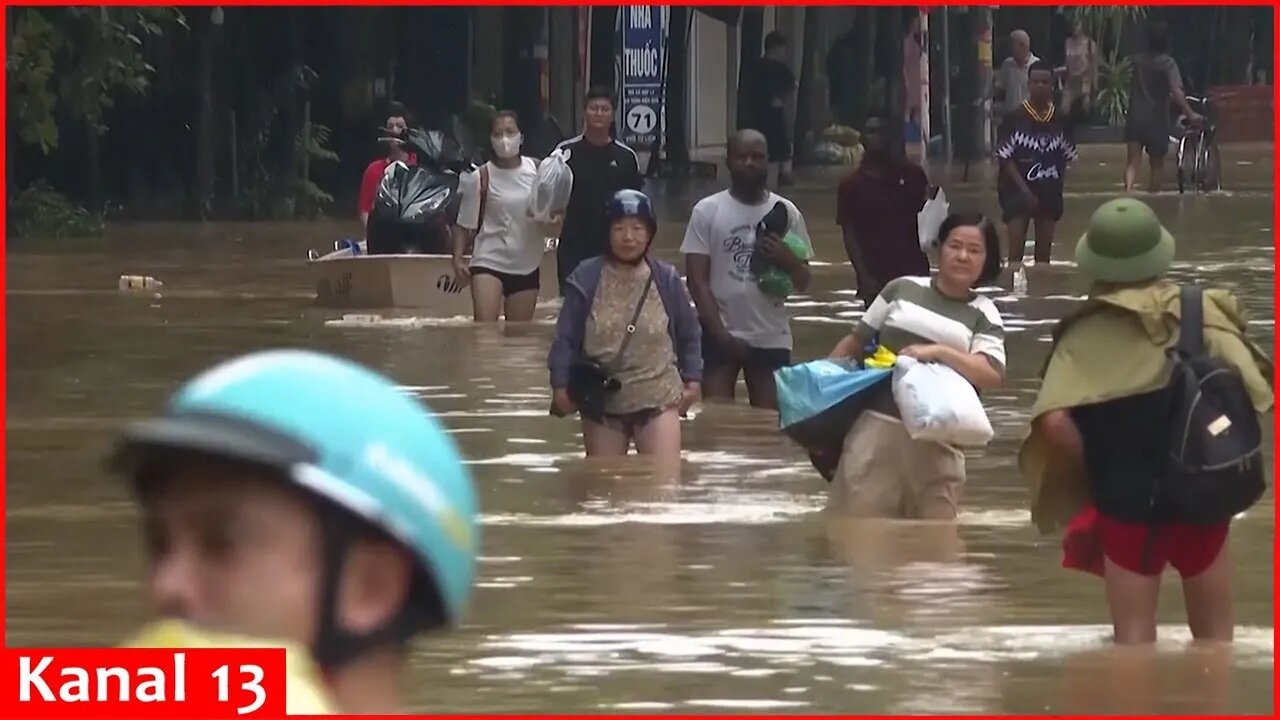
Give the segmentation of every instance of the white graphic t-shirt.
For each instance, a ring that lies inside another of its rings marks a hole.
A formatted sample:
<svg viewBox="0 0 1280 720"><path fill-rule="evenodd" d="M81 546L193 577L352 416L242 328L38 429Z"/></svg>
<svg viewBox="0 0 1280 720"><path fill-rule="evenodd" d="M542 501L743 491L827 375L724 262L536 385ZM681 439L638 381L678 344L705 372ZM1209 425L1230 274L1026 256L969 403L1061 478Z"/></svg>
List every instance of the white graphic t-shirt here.
<svg viewBox="0 0 1280 720"><path fill-rule="evenodd" d="M523 156L521 166L505 170L488 163L489 185L482 225L475 238L471 265L513 275L528 275L539 268L546 246L541 227L527 215L527 204L537 174L537 161ZM462 175L459 183L462 196L457 219L458 225L472 231L480 225L479 170Z"/></svg>
<svg viewBox="0 0 1280 720"><path fill-rule="evenodd" d="M770 297L760 290L749 264L756 237L756 227L777 201L785 204L790 217L789 230L804 241L812 257L812 245L802 215L791 201L771 192L765 201L757 205L746 205L735 198L726 190L699 201L694 207L681 248L681 253L709 255L710 264L710 287L720 312L721 319L729 333L754 347L768 349L792 349L792 336L789 318L783 300Z"/></svg>

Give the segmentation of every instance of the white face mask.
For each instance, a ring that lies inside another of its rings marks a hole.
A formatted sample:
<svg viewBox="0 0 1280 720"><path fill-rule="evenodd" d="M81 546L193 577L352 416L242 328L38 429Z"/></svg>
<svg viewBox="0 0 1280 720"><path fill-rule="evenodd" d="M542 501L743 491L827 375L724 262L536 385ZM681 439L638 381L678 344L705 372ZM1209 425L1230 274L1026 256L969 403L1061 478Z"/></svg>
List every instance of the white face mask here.
<svg viewBox="0 0 1280 720"><path fill-rule="evenodd" d="M491 138L492 147L497 155L502 158L510 158L518 156L522 142L522 135L517 134L513 136L504 136L496 138Z"/></svg>

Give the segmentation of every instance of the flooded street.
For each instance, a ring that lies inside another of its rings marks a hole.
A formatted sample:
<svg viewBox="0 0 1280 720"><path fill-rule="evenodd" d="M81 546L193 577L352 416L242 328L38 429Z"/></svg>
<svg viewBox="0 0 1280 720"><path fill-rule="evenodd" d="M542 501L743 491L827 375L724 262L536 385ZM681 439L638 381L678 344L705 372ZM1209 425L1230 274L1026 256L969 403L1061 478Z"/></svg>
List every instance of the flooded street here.
<svg viewBox="0 0 1280 720"><path fill-rule="evenodd" d="M1067 178L1068 196L1051 267L1031 274L1029 299L991 290L1008 328L1009 382L985 401L998 437L989 447L971 454L959 528L908 522L850 525L821 513L827 487L799 449L778 433L776 415L743 407L703 407L684 425L685 467L679 482L656 484L636 457L607 466L583 461L577 423L548 418L547 350L555 307L543 307L531 326L480 328L467 321L406 317L374 322L314 306L304 253L354 233L355 223L114 226L105 241L13 243L8 252L7 557L7 640L10 645L103 645L117 642L144 620L140 546L133 506L100 462L121 424L157 410L178 383L217 360L268 346L304 346L346 355L389 373L440 414L473 464L484 514L479 586L463 629L424 641L412 659L411 697L416 711L501 712L1110 713L1272 713L1274 493L1233 526L1237 639L1230 649L1189 647L1177 575L1165 575L1158 648L1126 652L1113 650L1100 579L1060 568L1060 536L1040 537L1032 526L1015 460L1053 323L1081 297L1070 257L1092 211L1119 190L1122 157L1110 148L1085 147ZM1269 147L1226 148L1223 194L1144 196L1179 241L1174 280L1198 279L1233 290L1247 309L1252 336L1269 351L1274 347L1272 157ZM817 254L812 292L792 299L797 362L824 356L861 311L833 217L836 170L805 176L789 194L805 213ZM661 258L675 259L690 206L715 185L681 191L653 185L662 220L655 246ZM975 167L969 184L945 183L952 204L996 210L989 167ZM120 295L115 286L120 274L154 275L166 284L161 300Z"/></svg>

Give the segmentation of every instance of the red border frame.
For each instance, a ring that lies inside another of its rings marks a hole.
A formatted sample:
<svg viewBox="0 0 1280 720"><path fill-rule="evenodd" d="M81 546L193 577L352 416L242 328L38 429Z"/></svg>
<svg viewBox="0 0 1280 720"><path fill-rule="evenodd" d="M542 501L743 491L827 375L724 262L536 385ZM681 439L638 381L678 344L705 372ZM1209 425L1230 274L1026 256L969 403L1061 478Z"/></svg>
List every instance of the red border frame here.
<svg viewBox="0 0 1280 720"><path fill-rule="evenodd" d="M542 5L572 6L642 4L703 5L760 5L767 6L790 5L810 6L821 5L847 5L954 6L975 4L942 0L927 0L910 3L864 0L855 3L844 0L785 0L767 3L750 0L735 2L731 0L705 0L695 3L624 3L595 0L572 1L566 0L472 0L468 3L457 0L435 0L424 2L394 2L390 0L357 0L353 2L342 2L338 0L315 0L294 2L289 0L261 0L257 3L240 0L190 0L181 6L258 6L281 5L304 6L365 5L487 5L491 6ZM1280 52L1273 51L1272 85L1274 107L1280 108ZM5 7L78 5L91 3L60 0L31 0L21 3L4 0ZM1189 0L1167 0L1159 3L1117 2L1086 3L1090 4L1166 6L1214 4ZM1237 0L1228 4L1235 6L1277 6L1280 0ZM110 1L96 4L133 6L146 5L171 5L157 0L137 0L130 2ZM1048 5L1056 6L1062 4L1045 0L1017 0L999 4L1025 6ZM1280 40L1280 12L1273 15L1273 44ZM0 295L0 327L5 327L7 292ZM1280 581L1273 568L1273 635L1277 616L1274 600ZM1273 244L1276 228L1280 226L1280 206L1273 203ZM1272 124L1274 147L1280 147L1280 120ZM6 283L5 262L8 249L0 255L0 283ZM1273 192L1280 187L1280 165L1273 165ZM4 437L0 437L0 458L6 457L7 417ZM1280 305L1280 285L1273 279L1273 302ZM1272 357L1280 357L1280 334L1273 340ZM486 718L482 715L435 716L421 715L416 717ZM0 112L0 131L7 127L7 108ZM7 609L4 584L0 582L0 604ZM5 537L6 516L0 515L0 537ZM1278 697L1274 681L1275 673L1273 664L1273 713ZM1273 564L1280 545L1273 533ZM0 153L4 152L7 133L0 133ZM7 384L0 384L0 400L5 400ZM7 359L7 342L0 349L0 358ZM0 488L4 485L6 461L4 470L0 470ZM7 215L7 203L0 210L0 221ZM8 74L0 77L0 89L4 89ZM6 37L0 37L0 48L5 51ZM713 715L724 718L760 716ZM0 570L4 568L5 556L0 556ZM544 717L595 717L591 716L539 716ZM1276 428L1276 437L1280 439L1280 427ZM811 716L787 716L792 718L815 717ZM655 718L669 716L635 716ZM9 704L1 699L0 704Z"/></svg>

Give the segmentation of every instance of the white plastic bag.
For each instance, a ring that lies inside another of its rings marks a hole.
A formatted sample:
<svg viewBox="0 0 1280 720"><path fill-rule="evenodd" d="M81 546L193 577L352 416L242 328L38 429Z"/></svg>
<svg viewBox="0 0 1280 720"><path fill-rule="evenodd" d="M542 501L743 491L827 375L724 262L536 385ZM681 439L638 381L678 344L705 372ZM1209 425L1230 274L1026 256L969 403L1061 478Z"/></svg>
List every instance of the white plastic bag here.
<svg viewBox="0 0 1280 720"><path fill-rule="evenodd" d="M927 201L917 215L918 235L921 249L927 254L939 247L938 233L949 212L949 204L944 190L940 187L935 197Z"/></svg>
<svg viewBox="0 0 1280 720"><path fill-rule="evenodd" d="M945 364L921 362L914 358L898 355L893 373L892 392L907 431L913 439L929 440L957 446L985 446L994 436L994 431L975 389L963 376Z"/></svg>
<svg viewBox="0 0 1280 720"><path fill-rule="evenodd" d="M536 177L529 197L528 208L529 215L538 222L548 222L554 213L563 213L568 206L573 183L573 173L568 163L569 155L567 150L556 150L542 160L538 167Z"/></svg>

